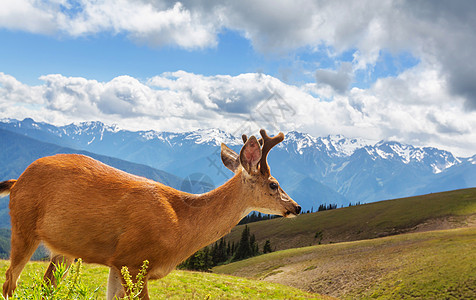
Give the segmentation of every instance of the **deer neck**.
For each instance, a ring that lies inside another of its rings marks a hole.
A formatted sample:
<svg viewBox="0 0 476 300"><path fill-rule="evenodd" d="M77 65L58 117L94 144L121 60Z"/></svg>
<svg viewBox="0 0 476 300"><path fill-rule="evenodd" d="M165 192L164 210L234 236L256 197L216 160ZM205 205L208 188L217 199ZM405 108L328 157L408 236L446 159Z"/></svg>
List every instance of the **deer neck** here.
<svg viewBox="0 0 476 300"><path fill-rule="evenodd" d="M187 245L193 245L192 253L215 241L230 232L249 211L248 199L250 195L242 179L241 171L221 186L207 193L199 195L192 195L188 194L183 196L181 208L176 210L178 220L182 223L182 227L187 231L182 234L192 241Z"/></svg>

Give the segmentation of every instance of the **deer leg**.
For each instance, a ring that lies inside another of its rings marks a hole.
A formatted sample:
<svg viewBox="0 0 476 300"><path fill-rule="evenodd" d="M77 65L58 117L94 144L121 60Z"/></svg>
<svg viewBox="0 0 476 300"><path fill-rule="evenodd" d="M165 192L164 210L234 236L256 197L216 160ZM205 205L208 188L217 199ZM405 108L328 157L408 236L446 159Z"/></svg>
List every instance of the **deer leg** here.
<svg viewBox="0 0 476 300"><path fill-rule="evenodd" d="M106 299L109 300L122 298L131 291L125 291L124 286L125 282L121 274L118 269L114 267L110 267L108 282L107 296ZM145 300L149 300L148 290L147 283L147 277L142 280L144 281L143 288L139 297L140 299ZM133 282L135 282L135 279L138 272L134 272L134 270L130 270L130 272Z"/></svg>
<svg viewBox="0 0 476 300"><path fill-rule="evenodd" d="M150 299L148 293L148 284L147 286L148 281L147 278L144 278L143 281L143 287L141 292L139 296L139 299L144 300L148 300ZM136 283L135 276L138 274L134 274L133 279L134 277L133 282ZM126 294L128 293L126 290Z"/></svg>
<svg viewBox="0 0 476 300"><path fill-rule="evenodd" d="M6 298L12 296L15 289L17 285L17 281L23 269L38 246L40 241L32 237L25 237L18 233L12 226L11 251L11 264L6 273L6 280L3 286L3 296Z"/></svg>
<svg viewBox="0 0 476 300"><path fill-rule="evenodd" d="M66 267L68 267L72 264L73 260L65 256L61 255L52 254L51 257L50 263L44 275L44 279L47 283L52 284L55 286L57 285L56 279L54 275L56 268L58 264L62 263L66 264Z"/></svg>
<svg viewBox="0 0 476 300"><path fill-rule="evenodd" d="M125 292L122 284L123 282L121 274L118 269L114 267L110 267L108 280L107 285L107 295L106 299L109 300L122 298L125 296Z"/></svg>
<svg viewBox="0 0 476 300"><path fill-rule="evenodd" d="M148 282L146 278L144 278L144 283L142 291L140 295L140 299L145 300L149 300L148 289Z"/></svg>

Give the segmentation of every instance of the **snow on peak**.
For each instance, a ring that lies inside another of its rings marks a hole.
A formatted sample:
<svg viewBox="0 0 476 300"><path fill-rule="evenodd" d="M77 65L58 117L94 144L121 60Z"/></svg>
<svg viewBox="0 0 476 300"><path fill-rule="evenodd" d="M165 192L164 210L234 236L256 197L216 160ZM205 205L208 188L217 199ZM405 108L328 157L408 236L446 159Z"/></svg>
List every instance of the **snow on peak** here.
<svg viewBox="0 0 476 300"><path fill-rule="evenodd" d="M403 163L408 164L411 162L420 162L428 155L424 149L415 147L397 142L391 141L380 141L373 146L375 149L374 153L383 159L390 159L401 160Z"/></svg>
<svg viewBox="0 0 476 300"><path fill-rule="evenodd" d="M160 140L165 141L167 140L166 135L170 135L170 134L163 132L159 132L152 130L148 130L150 131L143 131L139 132L139 135L146 140L151 140L156 139Z"/></svg>
<svg viewBox="0 0 476 300"><path fill-rule="evenodd" d="M428 147L422 148L391 141L381 141L373 146L365 147L366 151L373 160L379 159L390 160L397 160L403 162L404 164L417 163L427 163L432 169L433 173L439 173L461 162L460 160L454 157L451 153L446 151Z"/></svg>
<svg viewBox="0 0 476 300"><path fill-rule="evenodd" d="M475 163L476 165L476 155L473 156L467 159L468 162L474 165Z"/></svg>
<svg viewBox="0 0 476 300"><path fill-rule="evenodd" d="M389 146L397 156L401 158L402 162L406 164L410 163L413 160L420 161L425 157L425 153L422 149L411 147L413 146L397 143L391 143Z"/></svg>
<svg viewBox="0 0 476 300"><path fill-rule="evenodd" d="M175 144L175 142L182 143L178 140L187 140L197 144L209 144L218 146L222 143L233 146L234 145L238 145L242 143L241 140L234 137L230 134L225 132L218 129L198 129L198 130L181 133L165 132L158 132L153 130L147 131L143 131L139 133L141 137L147 140L158 139L158 140L167 141L170 145Z"/></svg>
<svg viewBox="0 0 476 300"><path fill-rule="evenodd" d="M329 135L326 137L314 137L306 133L302 133L293 131L286 134L285 140L284 144L295 144L295 148L296 152L303 154L306 149L314 149L326 152L329 156L338 157L344 157L351 156L355 151L368 145L372 145L373 141L356 138L347 138L342 135Z"/></svg>
<svg viewBox="0 0 476 300"><path fill-rule="evenodd" d="M290 131L292 132L288 132L285 136L284 145L294 144L295 146L295 151L300 154L303 154L305 149L312 148L319 148L318 145L318 139L315 138L308 134L294 131Z"/></svg>
<svg viewBox="0 0 476 300"><path fill-rule="evenodd" d="M237 145L241 144L241 139L235 138L230 134L215 128L210 129L201 129L191 132L185 133L185 139L189 140L193 140L196 144L208 144L219 145L222 143L229 145Z"/></svg>
<svg viewBox="0 0 476 300"><path fill-rule="evenodd" d="M325 143L329 150L333 149L329 147L332 146L336 156L351 156L356 150L372 144L371 140L366 140L358 138L347 138L341 135L330 135L326 138L322 138L323 142Z"/></svg>

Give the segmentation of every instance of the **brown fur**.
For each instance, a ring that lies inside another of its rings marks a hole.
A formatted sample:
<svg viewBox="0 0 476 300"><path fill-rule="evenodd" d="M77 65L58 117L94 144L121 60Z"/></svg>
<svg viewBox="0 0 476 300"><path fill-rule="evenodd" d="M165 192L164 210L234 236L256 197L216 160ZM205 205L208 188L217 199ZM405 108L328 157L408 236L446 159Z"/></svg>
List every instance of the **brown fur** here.
<svg viewBox="0 0 476 300"><path fill-rule="evenodd" d="M11 266L7 271L3 291L4 296L11 296L16 286L16 282L23 268L41 241L54 253L53 262L65 258L68 263L80 256L84 262L106 265L117 273L123 266L127 266L134 278L144 260L149 260L149 268L146 280L160 278L168 274L177 265L196 251L222 237L248 213L253 209L287 216L299 213L300 207L279 188L278 192L270 190L268 181L276 179L244 173L241 169L224 185L206 194L194 195L181 192L157 182L123 172L86 156L70 154L63 154L39 159L27 168L17 181L12 180L0 183L0 192L10 190L10 211L12 227ZM51 264L44 277L52 280L54 268ZM146 287L142 296L148 300Z"/></svg>

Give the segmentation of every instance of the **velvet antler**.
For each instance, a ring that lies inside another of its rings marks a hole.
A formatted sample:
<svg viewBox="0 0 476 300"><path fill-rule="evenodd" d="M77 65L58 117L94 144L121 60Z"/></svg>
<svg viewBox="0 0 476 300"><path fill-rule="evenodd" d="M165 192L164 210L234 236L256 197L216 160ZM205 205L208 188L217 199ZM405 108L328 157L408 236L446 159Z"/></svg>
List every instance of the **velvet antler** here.
<svg viewBox="0 0 476 300"><path fill-rule="evenodd" d="M260 133L262 137L259 143L263 145L262 150L262 154L260 162L260 170L262 174L266 175L270 175L270 170L269 166L267 162L267 156L270 150L276 145L284 140L284 134L281 132L272 138L268 136L265 130L261 128Z"/></svg>

